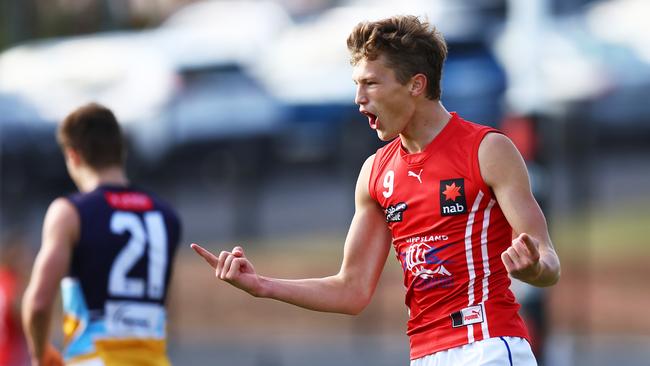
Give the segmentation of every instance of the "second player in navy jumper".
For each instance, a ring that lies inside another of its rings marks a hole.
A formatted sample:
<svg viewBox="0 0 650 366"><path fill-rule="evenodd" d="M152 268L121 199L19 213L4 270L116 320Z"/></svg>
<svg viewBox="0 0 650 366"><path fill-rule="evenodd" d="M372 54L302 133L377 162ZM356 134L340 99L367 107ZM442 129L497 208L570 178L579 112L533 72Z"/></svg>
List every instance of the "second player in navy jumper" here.
<svg viewBox="0 0 650 366"><path fill-rule="evenodd" d="M119 365L170 365L166 353L166 313L165 304L172 266L180 235L180 221L174 209L151 193L131 185L124 170L124 151L119 124L110 110L97 104L88 104L71 113L59 127L57 136L64 154L68 171L80 192L53 200L48 210L43 225L42 245L33 268L32 277L24 298L23 321L30 348L33 365L61 364L63 358L66 364ZM61 287L64 316L63 320L64 342L63 357L49 343L50 318L59 283Z"/></svg>

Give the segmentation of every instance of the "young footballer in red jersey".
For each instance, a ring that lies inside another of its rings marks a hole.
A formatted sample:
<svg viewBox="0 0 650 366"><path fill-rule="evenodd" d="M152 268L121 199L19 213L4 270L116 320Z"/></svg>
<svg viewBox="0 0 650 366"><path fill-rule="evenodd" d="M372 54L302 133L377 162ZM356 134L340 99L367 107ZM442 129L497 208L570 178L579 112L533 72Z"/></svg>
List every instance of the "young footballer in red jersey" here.
<svg viewBox="0 0 650 366"><path fill-rule="evenodd" d="M447 49L443 37L432 27L413 16L397 16L373 22L362 22L354 28L347 42L354 68L353 79L357 86L355 101L381 140L390 142L366 160L359 175L355 195L355 213L344 245L344 257L339 273L329 277L297 280L283 280L258 275L240 247L216 256L194 243L193 247L214 268L219 278L255 296L275 299L313 310L357 314L369 303L392 243L404 271L405 301L409 309L408 333L411 346L411 365L535 365L524 323L517 313L519 306L509 288L510 276L536 286L551 286L559 280L560 263L550 239L544 215L533 196L523 160L511 141L497 130L466 121L456 113L449 113L440 102L440 80Z"/></svg>

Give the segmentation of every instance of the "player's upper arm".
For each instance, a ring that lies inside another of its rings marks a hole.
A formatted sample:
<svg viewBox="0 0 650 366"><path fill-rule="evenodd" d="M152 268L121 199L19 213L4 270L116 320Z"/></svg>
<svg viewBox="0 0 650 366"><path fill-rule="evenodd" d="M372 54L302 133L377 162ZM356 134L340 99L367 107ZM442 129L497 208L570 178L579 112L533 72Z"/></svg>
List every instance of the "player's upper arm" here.
<svg viewBox="0 0 650 366"><path fill-rule="evenodd" d="M69 200L61 197L51 203L45 216L42 232L42 243L32 270L32 276L25 297L26 305L35 310L42 310L51 305L57 294L60 280L66 275L69 267L72 249L78 239L80 230L80 221L78 212Z"/></svg>
<svg viewBox="0 0 650 366"><path fill-rule="evenodd" d="M369 301L374 291L387 257L391 241L391 236L385 221L383 211L377 202L372 199L369 192L369 181L374 160L374 155L367 159L360 171L355 190L355 212L345 243L344 256L340 274L353 288L357 297L363 299L361 303L365 304Z"/></svg>
<svg viewBox="0 0 650 366"><path fill-rule="evenodd" d="M516 233L527 233L535 236L549 246L550 242L545 218L531 191L530 182L525 164L519 152L511 141L504 135L497 133L489 133L483 140L479 148L479 162L481 174L487 185L492 189L501 208L508 221Z"/></svg>

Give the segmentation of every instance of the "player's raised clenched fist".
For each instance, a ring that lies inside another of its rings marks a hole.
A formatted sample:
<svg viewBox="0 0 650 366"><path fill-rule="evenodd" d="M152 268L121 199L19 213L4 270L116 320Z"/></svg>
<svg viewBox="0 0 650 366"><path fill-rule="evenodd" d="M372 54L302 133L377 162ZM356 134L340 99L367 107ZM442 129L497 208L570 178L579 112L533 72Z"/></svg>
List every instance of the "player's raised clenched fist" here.
<svg viewBox="0 0 650 366"><path fill-rule="evenodd" d="M253 266L245 256L243 249L238 246L233 248L232 252L222 251L218 257L198 244L192 243L191 246L194 251L206 260L215 271L215 276L220 279L255 296L259 296L260 280Z"/></svg>
<svg viewBox="0 0 650 366"><path fill-rule="evenodd" d="M502 253L501 257L507 271L512 277L527 282L531 282L536 280L541 275L542 267L540 260L539 244L536 239L523 232L512 241L511 246Z"/></svg>

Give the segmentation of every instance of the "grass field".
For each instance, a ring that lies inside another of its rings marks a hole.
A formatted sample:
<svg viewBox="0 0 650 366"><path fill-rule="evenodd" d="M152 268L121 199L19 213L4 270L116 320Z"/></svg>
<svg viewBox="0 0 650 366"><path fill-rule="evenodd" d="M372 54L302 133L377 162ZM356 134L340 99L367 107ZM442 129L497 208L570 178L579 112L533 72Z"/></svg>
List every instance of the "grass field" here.
<svg viewBox="0 0 650 366"><path fill-rule="evenodd" d="M650 335L650 317L642 316L650 306L650 287L647 282L650 277L650 211L647 204L637 203L615 210L594 210L589 213L556 221L553 232L554 240L562 261L563 272L561 282L549 292L554 329L571 330L583 333L614 333Z"/></svg>
<svg viewBox="0 0 650 366"><path fill-rule="evenodd" d="M189 354L203 354L207 360L218 352L226 352L231 349L245 354L227 355L241 364L254 365L299 365L303 356L327 362L333 359L351 360L350 365L363 360L363 352L375 352L378 364L392 365L407 357L408 341L404 334L407 315L403 300L402 274L394 254L390 254L376 293L369 307L357 317L311 312L267 299L255 299L214 278L212 270L186 246L180 249L172 290L170 335L177 359L183 359ZM547 291L552 351L556 365L607 365L613 359L626 360L626 365L643 365L650 350L641 346L650 336L650 318L643 316L650 305L650 293L647 282L650 277L650 211L641 204L633 204L617 211L594 210L589 213L552 219L552 238L561 258L563 274L559 284ZM312 237L295 237L282 240L254 240L246 243L247 254L253 261L259 273L286 278L315 277L336 273L340 264L344 237L340 235L322 236ZM208 247L217 251L225 248L208 242ZM254 347L250 354L242 344ZM359 350L345 345L356 344Z"/></svg>
<svg viewBox="0 0 650 366"><path fill-rule="evenodd" d="M609 208L594 208L589 212L567 217L556 218L552 223L552 231L556 244L563 254L569 258L580 258L583 251L588 250L590 254L597 258L606 257L605 259L626 259L630 257L650 257L650 201L641 203L631 203L615 209Z"/></svg>

